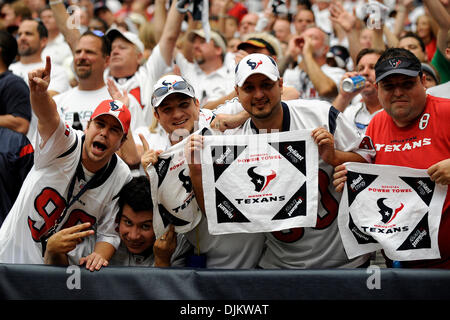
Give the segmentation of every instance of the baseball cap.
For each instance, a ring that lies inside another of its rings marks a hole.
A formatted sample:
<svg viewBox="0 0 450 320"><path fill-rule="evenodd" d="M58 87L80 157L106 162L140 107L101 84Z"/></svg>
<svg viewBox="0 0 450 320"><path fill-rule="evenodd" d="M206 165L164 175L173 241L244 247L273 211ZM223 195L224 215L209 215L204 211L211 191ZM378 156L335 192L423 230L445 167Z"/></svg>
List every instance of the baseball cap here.
<svg viewBox="0 0 450 320"><path fill-rule="evenodd" d="M328 58L334 58L338 67L343 68L345 68L347 64L350 57L348 50L345 47L338 45L331 47L329 51L326 56Z"/></svg>
<svg viewBox="0 0 450 320"><path fill-rule="evenodd" d="M422 71L425 72L426 72L431 75L438 84L440 83L440 79L439 75L431 65L426 63L421 63Z"/></svg>
<svg viewBox="0 0 450 320"><path fill-rule="evenodd" d="M127 135L130 125L131 118L131 114L128 108L121 102L117 100L104 100L97 106L90 118L92 120L102 115L110 115L114 117L118 120L121 125L124 135Z"/></svg>
<svg viewBox="0 0 450 320"><path fill-rule="evenodd" d="M245 37L243 42L242 42L236 47L241 50L244 50L250 46L259 48L263 48L267 49L272 56L276 56L278 60L282 58L282 52L280 44L277 38L273 36L266 32L256 33L249 34Z"/></svg>
<svg viewBox="0 0 450 320"><path fill-rule="evenodd" d="M123 32L118 29L110 29L106 34L110 41L112 43L114 39L118 38L116 37L121 37L125 39L136 46L138 48L139 52L143 53L144 51L144 45L137 35L131 32L127 31Z"/></svg>
<svg viewBox="0 0 450 320"><path fill-rule="evenodd" d="M183 77L176 75L167 75L160 78L156 83L153 88L153 92L151 100L152 104L154 108L158 107L165 98L169 95L175 93L181 93L193 98L195 97L195 93L193 88Z"/></svg>
<svg viewBox="0 0 450 320"><path fill-rule="evenodd" d="M399 57L393 57L389 58L382 62L375 65L376 83L377 83L386 77L390 75L397 74L402 74L407 76L416 77L421 71L421 63L417 58L413 59L403 56Z"/></svg>
<svg viewBox="0 0 450 320"><path fill-rule="evenodd" d="M214 30L210 30L210 38L214 41L215 45L220 47L223 51L223 54L225 54L227 49L226 43L224 39L216 32ZM203 29L196 29L198 30L194 30L189 33L188 38L189 41L193 41L194 37L197 36L202 37L200 38L206 39L206 37L205 33Z"/></svg>
<svg viewBox="0 0 450 320"><path fill-rule="evenodd" d="M266 76L273 81L279 80L280 76L278 66L272 57L260 53L256 53L245 56L238 64L235 69L235 84L240 87L242 86L248 77L254 74L262 74Z"/></svg>

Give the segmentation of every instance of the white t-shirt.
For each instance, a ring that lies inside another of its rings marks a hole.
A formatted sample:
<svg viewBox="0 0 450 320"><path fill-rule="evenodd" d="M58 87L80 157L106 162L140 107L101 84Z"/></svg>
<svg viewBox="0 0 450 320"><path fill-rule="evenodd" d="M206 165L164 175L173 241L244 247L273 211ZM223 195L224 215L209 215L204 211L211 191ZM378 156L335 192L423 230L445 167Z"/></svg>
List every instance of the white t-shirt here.
<svg viewBox="0 0 450 320"><path fill-rule="evenodd" d="M79 223L90 222L94 229L96 242L102 241L107 242L117 248L120 242L120 238L115 229L116 225L115 218L119 209L116 196L124 185L132 179L128 166L118 157L114 154L107 168L99 178L91 181L90 186L77 172L78 164L81 158L82 149L83 133L68 126L61 120L58 127L43 147L35 148L35 163L24 182L16 201L0 229L0 263L10 263L43 264L42 247L41 240L46 237L52 227L56 226L55 232ZM71 200L76 199L65 213L71 188L73 190ZM82 187L89 188L76 200Z"/></svg>
<svg viewBox="0 0 450 320"><path fill-rule="evenodd" d="M72 52L62 33L59 33L53 40L48 42L41 54L42 61L45 61L47 55L51 57L52 65L55 64L62 66L64 65L64 62L67 57L72 56Z"/></svg>
<svg viewBox="0 0 450 320"><path fill-rule="evenodd" d="M450 81L447 82L427 89L426 93L436 97L445 98L450 99Z"/></svg>
<svg viewBox="0 0 450 320"><path fill-rule="evenodd" d="M298 90L300 94L300 98L305 99L323 99L328 100L323 97L319 96L317 91L314 86L307 73L299 68L297 65L294 69L286 69L283 75L283 84L286 86L291 86ZM343 69L335 67L331 67L327 64L321 65L321 69L327 77L331 78L338 88L341 80L345 72Z"/></svg>
<svg viewBox="0 0 450 320"><path fill-rule="evenodd" d="M48 89L50 91L55 91L59 93L64 92L70 88L69 80L64 68L57 64L52 64L51 72L50 77L50 83ZM37 63L25 64L18 62L11 64L9 68L12 72L20 77L22 77L28 86L28 73L34 70L45 67L45 60L42 61ZM37 130L37 118L32 109L32 116L27 136L34 148L36 148Z"/></svg>
<svg viewBox="0 0 450 320"><path fill-rule="evenodd" d="M90 118L96 107L104 100L108 100L112 99L108 91L106 85L100 89L96 90L80 90L79 87L75 87L63 93L53 97L57 105L60 114L65 122L72 126L74 113L77 112L80 118L80 121L84 129L85 129ZM131 95L129 95L130 105L128 106L131 114L130 128L133 130L140 126L147 125L144 121L143 110L135 98Z"/></svg>
<svg viewBox="0 0 450 320"><path fill-rule="evenodd" d="M204 105L208 102L217 100L229 94L234 90L235 80L234 70L229 70L226 64L224 64L218 69L207 75L201 69L196 63L191 63L179 52L176 57L176 63L179 67L182 75L194 88L195 94L200 103L200 107Z"/></svg>
<svg viewBox="0 0 450 320"><path fill-rule="evenodd" d="M345 109L343 113L346 118L351 122L359 133L363 136L365 135L365 132L369 123L375 114L382 110L382 108L379 110L371 114L370 113L363 102L357 103L359 104L350 105Z"/></svg>
<svg viewBox="0 0 450 320"><path fill-rule="evenodd" d="M266 248L259 263L260 268L269 269L324 268L347 267L357 267L364 263L369 257L363 256L353 260L347 258L339 233L337 223L337 216L341 194L335 191L332 183L334 167L326 163L320 158L319 163L319 187L318 222L316 228L297 228L268 233L265 233L266 239ZM308 129L314 129L320 126L324 127L334 134L335 144L336 149L343 151L353 151L368 159L375 154L375 150L358 149L363 138L359 136L347 119L327 102L314 100L299 100L286 101L283 106L283 127L289 130ZM233 133L237 134L254 134L251 119L248 119L240 129Z"/></svg>

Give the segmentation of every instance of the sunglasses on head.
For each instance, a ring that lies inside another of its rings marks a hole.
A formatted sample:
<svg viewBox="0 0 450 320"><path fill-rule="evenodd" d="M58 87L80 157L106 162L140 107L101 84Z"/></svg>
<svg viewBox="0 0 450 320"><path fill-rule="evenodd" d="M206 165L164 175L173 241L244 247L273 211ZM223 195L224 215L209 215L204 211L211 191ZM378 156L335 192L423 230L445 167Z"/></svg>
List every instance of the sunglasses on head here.
<svg viewBox="0 0 450 320"><path fill-rule="evenodd" d="M103 37L104 35L104 33L102 31L94 29L95 30L91 30L91 32L95 35L99 37Z"/></svg>
<svg viewBox="0 0 450 320"><path fill-rule="evenodd" d="M179 81L174 83L169 83L163 82L163 86L156 89L153 93L152 97L153 105L157 98L161 97L173 89L174 90L179 91L187 89L192 92L192 88L187 82L183 81Z"/></svg>
<svg viewBox="0 0 450 320"><path fill-rule="evenodd" d="M157 98L162 96L172 89L177 90L183 90L189 87L189 85L187 82L183 81L178 81L173 84L171 83L163 83L164 86L162 87L157 88L153 93L153 96Z"/></svg>

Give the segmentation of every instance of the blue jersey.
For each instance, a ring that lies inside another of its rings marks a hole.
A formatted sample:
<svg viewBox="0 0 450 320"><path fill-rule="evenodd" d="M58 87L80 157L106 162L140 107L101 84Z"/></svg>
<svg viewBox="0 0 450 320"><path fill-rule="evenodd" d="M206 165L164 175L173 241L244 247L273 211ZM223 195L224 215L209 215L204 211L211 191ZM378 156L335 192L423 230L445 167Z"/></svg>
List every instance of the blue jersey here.
<svg viewBox="0 0 450 320"><path fill-rule="evenodd" d="M4 127L0 127L0 226L1 226L17 197L23 182L27 175L33 165L34 157L34 151L32 146L26 136L22 134Z"/></svg>

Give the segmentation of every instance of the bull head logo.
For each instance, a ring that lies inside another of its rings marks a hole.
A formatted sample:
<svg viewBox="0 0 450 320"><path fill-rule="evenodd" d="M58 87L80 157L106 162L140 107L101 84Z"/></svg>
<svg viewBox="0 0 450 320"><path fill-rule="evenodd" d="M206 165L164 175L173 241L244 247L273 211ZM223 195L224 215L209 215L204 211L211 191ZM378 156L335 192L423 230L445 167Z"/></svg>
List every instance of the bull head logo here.
<svg viewBox="0 0 450 320"><path fill-rule="evenodd" d="M247 173L251 179L251 181L254 185L255 187L255 191L260 192L261 192L266 188L270 181L274 179L276 177L276 173L273 169L270 175L264 176L257 173L253 170L257 167L256 166L250 167L247 171Z"/></svg>
<svg viewBox="0 0 450 320"><path fill-rule="evenodd" d="M187 193L190 193L192 190L192 185L190 177L188 175L184 175L185 168L179 173L178 177L179 179L182 183L182 185L185 189Z"/></svg>
<svg viewBox="0 0 450 320"><path fill-rule="evenodd" d="M402 202L399 207L394 210L384 204L384 200L386 200L386 198L381 198L377 200L377 204L380 210L379 211L382 217L381 221L386 224L390 223L396 216L399 211L403 209L404 206Z"/></svg>

